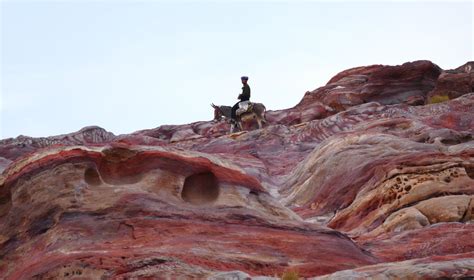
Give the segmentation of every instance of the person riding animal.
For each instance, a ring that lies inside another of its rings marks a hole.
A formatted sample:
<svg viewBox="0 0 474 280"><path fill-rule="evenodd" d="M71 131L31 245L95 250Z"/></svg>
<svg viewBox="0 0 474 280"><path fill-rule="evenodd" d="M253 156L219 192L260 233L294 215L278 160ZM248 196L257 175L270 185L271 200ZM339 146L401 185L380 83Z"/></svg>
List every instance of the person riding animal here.
<svg viewBox="0 0 474 280"><path fill-rule="evenodd" d="M236 124L237 122L236 115L236 111L238 110L240 102L249 101L251 91L249 86L247 82L248 82L248 77L246 76L242 76L241 79L241 81L243 85L242 89L242 93L238 96L238 98L240 101L235 104L232 108L231 113L231 123Z"/></svg>
<svg viewBox="0 0 474 280"><path fill-rule="evenodd" d="M265 114L266 110L265 106L261 103L250 103L250 88L248 84L247 85L248 77L244 75L241 79L243 85L241 94L239 94L238 98L240 101L236 103L233 107L224 105L218 106L212 103L211 105L214 110L214 120L219 121L225 119L230 119L231 126L230 129L230 133L236 132L236 128L241 131L243 130L242 122L248 122L251 120L255 120L257 123L259 128L263 128L263 123L266 123Z"/></svg>

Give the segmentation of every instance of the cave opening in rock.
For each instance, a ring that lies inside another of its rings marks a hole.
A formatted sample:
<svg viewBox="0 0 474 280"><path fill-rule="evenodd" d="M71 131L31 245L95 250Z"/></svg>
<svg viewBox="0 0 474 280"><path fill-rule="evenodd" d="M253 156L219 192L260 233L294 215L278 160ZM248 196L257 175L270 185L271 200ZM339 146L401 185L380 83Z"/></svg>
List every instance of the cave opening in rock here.
<svg viewBox="0 0 474 280"><path fill-rule="evenodd" d="M211 203L217 200L219 193L219 187L217 179L212 172L204 172L202 173L194 174L190 176L185 179L183 188L181 194L182 199L187 202L198 205Z"/></svg>
<svg viewBox="0 0 474 280"><path fill-rule="evenodd" d="M474 179L474 166L464 166L464 168L468 176L472 179Z"/></svg>
<svg viewBox="0 0 474 280"><path fill-rule="evenodd" d="M95 168L87 168L85 171L84 175L84 179L86 183L92 186L97 186L101 184L102 182L102 181L99 174Z"/></svg>

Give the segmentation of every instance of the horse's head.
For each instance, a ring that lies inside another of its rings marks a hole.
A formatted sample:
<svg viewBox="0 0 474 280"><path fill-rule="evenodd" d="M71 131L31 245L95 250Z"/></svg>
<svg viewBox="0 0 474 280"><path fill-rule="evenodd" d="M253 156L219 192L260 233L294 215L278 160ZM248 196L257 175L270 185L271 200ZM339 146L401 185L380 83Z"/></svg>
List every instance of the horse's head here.
<svg viewBox="0 0 474 280"><path fill-rule="evenodd" d="M215 105L212 103L211 105L214 109L214 121L218 121L222 119L224 115L222 111L219 106Z"/></svg>
<svg viewBox="0 0 474 280"><path fill-rule="evenodd" d="M231 111L232 107L228 106L222 106L224 105L219 106L212 104L211 105L214 109L214 119L215 121L219 121L225 119L230 119L231 117Z"/></svg>

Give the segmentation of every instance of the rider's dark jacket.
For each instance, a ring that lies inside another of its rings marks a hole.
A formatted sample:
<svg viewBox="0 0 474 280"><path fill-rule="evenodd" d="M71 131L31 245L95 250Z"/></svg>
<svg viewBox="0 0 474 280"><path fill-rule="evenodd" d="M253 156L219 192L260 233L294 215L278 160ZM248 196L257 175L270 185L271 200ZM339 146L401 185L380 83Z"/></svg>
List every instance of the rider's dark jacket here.
<svg viewBox="0 0 474 280"><path fill-rule="evenodd" d="M242 88L242 93L237 98L241 100L235 104L232 108L231 113L231 117L234 121L236 117L236 112L239 106L239 103L243 101L248 101L250 98L250 88L248 84L244 84L244 85Z"/></svg>
<svg viewBox="0 0 474 280"><path fill-rule="evenodd" d="M242 88L242 92L238 97L239 100L240 98L240 101L248 101L250 98L250 92L251 92L250 88L248 84L245 84Z"/></svg>

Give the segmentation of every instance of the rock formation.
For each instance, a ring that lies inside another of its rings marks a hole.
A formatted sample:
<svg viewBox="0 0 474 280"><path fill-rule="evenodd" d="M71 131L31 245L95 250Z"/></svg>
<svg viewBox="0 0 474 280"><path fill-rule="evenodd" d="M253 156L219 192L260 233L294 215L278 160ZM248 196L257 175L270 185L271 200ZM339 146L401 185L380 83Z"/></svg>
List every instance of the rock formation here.
<svg viewBox="0 0 474 280"><path fill-rule="evenodd" d="M469 62L454 70L444 70L429 61L417 61L397 66L375 65L350 69L337 74L324 86L305 94L300 103L290 109L266 112L268 124L263 128L228 135L229 124L225 122L204 121L183 125L168 125L118 136L98 127L88 127L72 134L41 138L20 137L0 140L0 251L0 274L5 279L53 279L57 278L86 279L131 279L176 278L243 279L256 276L280 277L291 270L302 277L318 279L415 278L451 278L474 277L474 138L474 62Z"/></svg>

